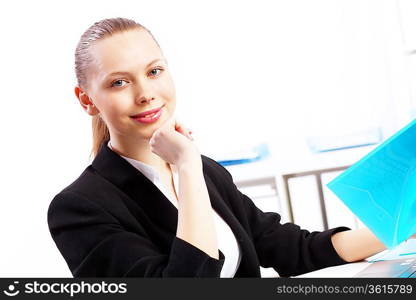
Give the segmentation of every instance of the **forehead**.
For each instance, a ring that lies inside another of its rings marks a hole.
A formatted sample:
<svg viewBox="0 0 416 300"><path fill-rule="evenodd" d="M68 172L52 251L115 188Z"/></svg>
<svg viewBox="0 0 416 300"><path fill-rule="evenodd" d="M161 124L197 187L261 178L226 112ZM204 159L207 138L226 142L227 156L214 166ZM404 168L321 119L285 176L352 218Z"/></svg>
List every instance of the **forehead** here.
<svg viewBox="0 0 416 300"><path fill-rule="evenodd" d="M151 61L156 58L162 58L162 54L159 47L148 32L143 29L139 30L135 29L115 34L96 42L91 48L91 52L94 62L94 71L97 72L100 77L112 72L119 71L128 71L132 69L143 68Z"/></svg>

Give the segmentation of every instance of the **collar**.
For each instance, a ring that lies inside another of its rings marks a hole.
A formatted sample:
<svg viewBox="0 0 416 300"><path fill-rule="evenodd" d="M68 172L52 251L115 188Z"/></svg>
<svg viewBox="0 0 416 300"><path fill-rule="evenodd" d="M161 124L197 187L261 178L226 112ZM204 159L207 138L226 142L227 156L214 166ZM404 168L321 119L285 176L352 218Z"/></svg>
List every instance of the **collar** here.
<svg viewBox="0 0 416 300"><path fill-rule="evenodd" d="M142 162L138 160L133 159L119 154L120 156L126 160L131 164L143 174L153 182L157 179L161 179L160 178L159 174L156 169L148 164ZM106 143L108 147L112 150L113 150L111 143L111 140L110 140Z"/></svg>

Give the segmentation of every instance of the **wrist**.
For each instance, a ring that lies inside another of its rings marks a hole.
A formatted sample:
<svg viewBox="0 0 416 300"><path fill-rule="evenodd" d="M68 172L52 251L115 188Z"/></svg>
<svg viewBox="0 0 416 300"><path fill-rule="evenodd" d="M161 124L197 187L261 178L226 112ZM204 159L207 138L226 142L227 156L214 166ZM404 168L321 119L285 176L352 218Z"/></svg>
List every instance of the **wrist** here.
<svg viewBox="0 0 416 300"><path fill-rule="evenodd" d="M178 168L178 172L189 171L202 170L202 161L200 156L191 159L185 160L179 163L177 167Z"/></svg>

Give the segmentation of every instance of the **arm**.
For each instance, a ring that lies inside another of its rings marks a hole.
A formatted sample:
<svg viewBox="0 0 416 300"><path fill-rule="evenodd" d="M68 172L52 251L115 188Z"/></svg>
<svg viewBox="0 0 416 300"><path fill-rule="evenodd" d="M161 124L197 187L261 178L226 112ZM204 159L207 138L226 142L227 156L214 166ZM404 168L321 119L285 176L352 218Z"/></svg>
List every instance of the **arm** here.
<svg viewBox="0 0 416 300"><path fill-rule="evenodd" d="M191 137L187 136L186 131L179 122L172 117L165 122L159 129L155 131L149 143L152 152L156 154L165 161L175 165L178 169L179 185L179 192L177 236L205 252L213 258L218 259L219 255L218 250L216 233L213 214L210 200L203 173L201 154L195 143L193 143Z"/></svg>
<svg viewBox="0 0 416 300"><path fill-rule="evenodd" d="M179 182L179 193L178 216L177 236L182 239L197 247L208 254L213 258L218 259L218 252L217 239L211 205L208 192L202 170L202 161L200 159L193 164L189 164L183 165L178 168Z"/></svg>
<svg viewBox="0 0 416 300"><path fill-rule="evenodd" d="M362 228L360 229L342 232L337 233L332 236L332 242L334 247L341 258L348 262L352 262L362 260L386 249L385 245L367 228ZM416 236L415 234L410 238L415 238Z"/></svg>
<svg viewBox="0 0 416 300"><path fill-rule="evenodd" d="M347 227L339 227L320 232L316 231L312 232L302 229L298 225L291 223L281 223L281 218L279 214L274 212L264 212L257 207L249 197L240 192L234 183L231 174L222 166L210 158L204 157L212 172L212 177L229 203L229 204L253 243L261 266L264 267L273 267L282 277L293 276L316 270L321 268L338 265L347 263L336 252L331 242L331 236L339 232L349 230Z"/></svg>
<svg viewBox="0 0 416 300"><path fill-rule="evenodd" d="M257 208L251 199L237 190L249 221L249 226L253 240L259 259L260 265L264 267L272 267L278 272L281 277L295 276L327 267L348 263L338 255L331 242L331 237L336 234L351 231L346 227L338 227L323 231L315 231L311 232L300 227L293 223L281 223L281 218L279 214L274 212L264 212Z"/></svg>
<svg viewBox="0 0 416 300"><path fill-rule="evenodd" d="M358 229L342 232L337 233L332 236L331 240L333 245L339 256L343 259L348 262L358 261L364 259L373 255L386 249L386 248L380 241L369 229L365 228Z"/></svg>

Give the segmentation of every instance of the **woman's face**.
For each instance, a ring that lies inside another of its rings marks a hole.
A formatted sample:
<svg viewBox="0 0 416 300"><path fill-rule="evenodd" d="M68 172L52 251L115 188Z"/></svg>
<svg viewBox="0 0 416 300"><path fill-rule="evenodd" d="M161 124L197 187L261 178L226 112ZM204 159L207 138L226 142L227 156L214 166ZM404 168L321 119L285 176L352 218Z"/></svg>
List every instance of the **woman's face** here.
<svg viewBox="0 0 416 300"><path fill-rule="evenodd" d="M120 139L150 139L154 131L159 128L164 121L174 114L176 102L175 88L167 64L160 49L149 33L143 29L120 32L97 42L91 47L91 54L94 60L87 75L88 85L87 94L98 110L109 130L112 139L115 135ZM146 123L140 123L131 116L162 106L161 115L157 121Z"/></svg>

